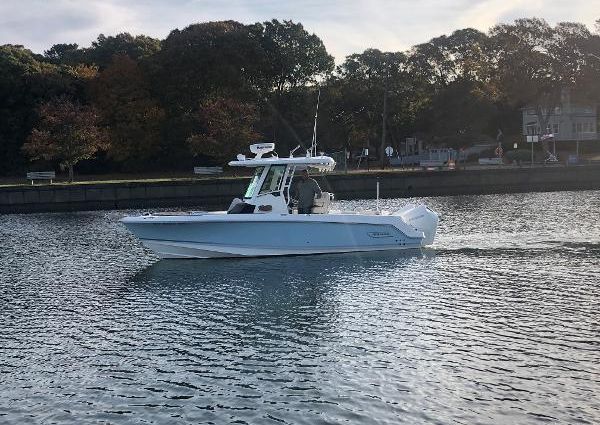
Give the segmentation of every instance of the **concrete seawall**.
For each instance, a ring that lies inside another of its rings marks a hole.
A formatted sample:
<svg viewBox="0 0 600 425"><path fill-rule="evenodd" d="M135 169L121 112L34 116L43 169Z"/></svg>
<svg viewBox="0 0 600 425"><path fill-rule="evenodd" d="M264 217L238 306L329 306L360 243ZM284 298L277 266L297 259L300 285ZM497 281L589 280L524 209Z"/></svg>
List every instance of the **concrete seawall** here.
<svg viewBox="0 0 600 425"><path fill-rule="evenodd" d="M380 182L380 197L385 198L521 192L600 189L600 165L574 167L520 168L426 172L388 172L364 174L336 174L317 178L322 188L335 193L337 199L367 199L375 197L377 178ZM172 207L194 207L207 210L225 209L233 198L242 196L249 178L217 178L212 179L189 181L112 183L92 184L20 186L0 188L0 213L20 213L112 209Z"/></svg>

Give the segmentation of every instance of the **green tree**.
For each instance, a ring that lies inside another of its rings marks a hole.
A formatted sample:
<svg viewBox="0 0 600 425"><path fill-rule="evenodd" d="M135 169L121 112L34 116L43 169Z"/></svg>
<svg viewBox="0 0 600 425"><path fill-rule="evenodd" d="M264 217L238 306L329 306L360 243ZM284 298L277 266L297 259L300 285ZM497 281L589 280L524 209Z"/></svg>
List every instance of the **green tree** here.
<svg viewBox="0 0 600 425"><path fill-rule="evenodd" d="M92 158L99 150L107 148L108 139L104 130L98 126L99 117L94 108L73 102L65 97L58 97L40 106L40 120L23 146L23 151L33 160L43 159L48 160L60 160L59 165L64 169L68 169L70 181L73 181L73 170L75 165L82 160Z"/></svg>
<svg viewBox="0 0 600 425"><path fill-rule="evenodd" d="M418 117L416 126L424 139L435 145L441 145L457 148L474 143L485 137L489 137L494 134L500 126L498 122L498 112L496 106L482 91L480 82L464 79L460 79L449 83L446 87L438 89L431 97L430 100Z"/></svg>
<svg viewBox="0 0 600 425"><path fill-rule="evenodd" d="M99 35L96 41L92 42L92 47L84 50L84 58L87 63L98 65L99 67L104 68L110 65L114 55L126 55L135 61L138 61L142 59L153 55L160 51L162 41L143 35L132 36L131 34L125 32L112 36Z"/></svg>
<svg viewBox="0 0 600 425"><path fill-rule="evenodd" d="M471 28L454 31L450 36L443 35L432 39L428 42L413 47L409 53L409 57L411 72L430 84L433 89L442 88L458 79L464 79L477 80L482 78L483 67L485 63L485 53L489 42L486 34Z"/></svg>
<svg viewBox="0 0 600 425"><path fill-rule="evenodd" d="M157 39L143 35L132 36L131 34L125 32L112 36L99 35L89 48L81 48L76 44L55 44L51 48L44 52L44 56L47 61L57 64L74 66L81 63L91 66L96 66L103 69L111 64L113 56L120 55L126 55L136 61L152 56L160 50L161 46L161 41Z"/></svg>
<svg viewBox="0 0 600 425"><path fill-rule="evenodd" d="M542 134L546 132L551 114L561 102L564 93L573 91L584 74L585 54L582 50L591 33L581 24L561 23L552 28L545 20L533 18L531 19L518 19L512 24L500 24L490 30L491 47L488 61L491 65L489 80L497 101L517 107L534 108ZM543 148L548 152L548 147L544 143Z"/></svg>
<svg viewBox="0 0 600 425"><path fill-rule="evenodd" d="M0 49L0 174L12 174L20 171L24 164L24 159L20 151L23 141L31 129L33 122L31 113L37 100L30 89L30 77L40 71L41 65L30 51L21 46L3 45Z"/></svg>
<svg viewBox="0 0 600 425"><path fill-rule="evenodd" d="M595 104L600 102L600 68L600 32L592 33L583 25L576 23L560 23L555 27L561 36L557 41L556 49L564 49L566 54L570 56L570 61L562 65L561 71L570 77L573 87L572 92L576 101L580 101L586 104Z"/></svg>
<svg viewBox="0 0 600 425"><path fill-rule="evenodd" d="M153 80L153 86L161 96L163 103L171 113L178 115L190 113L197 109L198 101L214 96L253 98L261 67L264 63L264 56L258 40L250 27L234 21L222 21L220 22L209 22L191 25L182 30L173 30L163 42L161 51L154 56L149 66Z"/></svg>
<svg viewBox="0 0 600 425"><path fill-rule="evenodd" d="M304 148L309 148L312 136L315 111L317 99L317 87L298 87L289 89L272 97L268 103L263 106L262 115L263 120L261 133L268 135L277 143L278 149L283 152L289 151L300 144ZM324 122L322 113L318 130ZM325 99L324 95L321 100Z"/></svg>
<svg viewBox="0 0 600 425"><path fill-rule="evenodd" d="M260 42L261 51L264 58L259 70L260 77L258 86L260 90L261 127L265 134L269 134L278 145L280 149L287 150L299 144L304 146L312 135L313 119L317 93L311 86L327 77L334 68L333 56L329 55L322 41L317 35L308 33L301 24L288 21L271 20L263 23L258 23L250 27Z"/></svg>
<svg viewBox="0 0 600 425"><path fill-rule="evenodd" d="M161 130L165 115L164 111L152 96L144 75L137 62L126 55L115 55L110 65L91 83L92 101L102 115L102 122L108 129L111 141L108 153L113 160L124 165L128 169L142 169L148 166L159 157L161 149Z"/></svg>
<svg viewBox="0 0 600 425"><path fill-rule="evenodd" d="M490 70L490 79L494 84L494 92L501 96L500 101L513 102L520 107L530 104L535 106L541 124L543 128L551 112L560 100L561 85L554 70L553 58L548 54L549 43L552 36L552 28L544 21L537 19L521 19L512 24L500 24L490 30L491 41L493 45L490 54L490 61L495 65Z"/></svg>
<svg viewBox="0 0 600 425"><path fill-rule="evenodd" d="M225 98L239 99L242 103L248 102L256 103L259 90L264 86L264 75L263 71L265 58L257 35L251 27L232 21L222 22L209 22L191 25L182 30L173 30L163 42L161 51L148 60L142 68L148 71L152 93L159 101L166 114L162 132L165 157L161 160L167 166L183 166L189 163L189 150L186 141L191 134L197 134L199 107L206 99Z"/></svg>
<svg viewBox="0 0 600 425"><path fill-rule="evenodd" d="M376 49L367 49L363 53L350 55L337 69L337 77L330 80L330 84L337 87L338 95L330 115L335 122L345 128L348 145L352 147L365 147L370 146L379 152L381 141L383 107L384 95L388 106L386 127L389 138L385 140L387 144L411 132L415 113L420 107L417 103L416 93L419 86L418 79L409 74L409 64L407 54L400 52L383 52Z"/></svg>
<svg viewBox="0 0 600 425"><path fill-rule="evenodd" d="M301 24L286 20L282 22L275 19L261 24L256 24L255 28L261 32L261 45L266 56L267 67L265 71L272 87L281 93L285 89L291 89L311 83L315 83L319 77L324 77L334 69L334 59L327 51L322 41L317 35L308 33Z"/></svg>
<svg viewBox="0 0 600 425"><path fill-rule="evenodd" d="M83 50L79 49L78 44L68 44L63 43L59 44L55 44L49 49L44 52L44 57L49 61L55 64L72 65L76 65L82 62Z"/></svg>

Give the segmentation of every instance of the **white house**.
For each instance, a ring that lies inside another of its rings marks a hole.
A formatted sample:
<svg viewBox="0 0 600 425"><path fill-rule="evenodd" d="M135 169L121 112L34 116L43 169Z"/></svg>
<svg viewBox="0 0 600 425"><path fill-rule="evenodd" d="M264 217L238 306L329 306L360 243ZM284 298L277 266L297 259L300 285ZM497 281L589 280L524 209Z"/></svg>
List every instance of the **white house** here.
<svg viewBox="0 0 600 425"><path fill-rule="evenodd" d="M549 117L548 127L544 129L540 128L539 121L534 107L527 107L522 109L523 117L522 125L523 135L542 135L552 133L555 141L577 141L592 140L596 141L599 139L598 130L598 110L597 105L587 105L572 103L569 91L564 89L559 106L555 107Z"/></svg>

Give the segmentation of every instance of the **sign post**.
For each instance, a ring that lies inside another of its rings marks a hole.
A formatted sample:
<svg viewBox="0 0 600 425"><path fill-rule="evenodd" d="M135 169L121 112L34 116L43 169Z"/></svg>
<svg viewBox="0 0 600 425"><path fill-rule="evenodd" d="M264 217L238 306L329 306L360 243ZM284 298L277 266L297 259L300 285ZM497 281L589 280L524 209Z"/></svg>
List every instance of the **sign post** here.
<svg viewBox="0 0 600 425"><path fill-rule="evenodd" d="M539 137L538 135L534 135L532 136L527 136L527 143L530 143L531 145L531 167L533 167L534 159L534 143L537 143L539 139Z"/></svg>
<svg viewBox="0 0 600 425"><path fill-rule="evenodd" d="M387 146L384 151L387 158L387 163L390 164L390 159L392 156L394 152L394 150L391 146Z"/></svg>

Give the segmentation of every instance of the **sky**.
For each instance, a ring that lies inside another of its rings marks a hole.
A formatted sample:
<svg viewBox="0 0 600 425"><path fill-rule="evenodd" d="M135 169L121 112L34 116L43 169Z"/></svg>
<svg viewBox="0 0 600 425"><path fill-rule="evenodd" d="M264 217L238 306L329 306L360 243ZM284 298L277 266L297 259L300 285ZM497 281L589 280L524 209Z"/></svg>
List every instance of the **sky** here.
<svg viewBox="0 0 600 425"><path fill-rule="evenodd" d="M164 38L175 28L181 29L193 23L215 20L234 20L245 23L261 22L273 19L288 19L302 23L309 32L318 34L327 48L339 64L349 54L362 52L369 47L387 51L402 51L439 35L448 34L457 29L472 27L483 31L500 22L511 22L520 17L542 17L552 24L563 21L581 22L593 30L595 21L600 18L600 0L334 0L220 0L0 0L0 44L21 44L39 54L58 43L76 43L85 48L100 34L113 35L122 32Z"/></svg>

